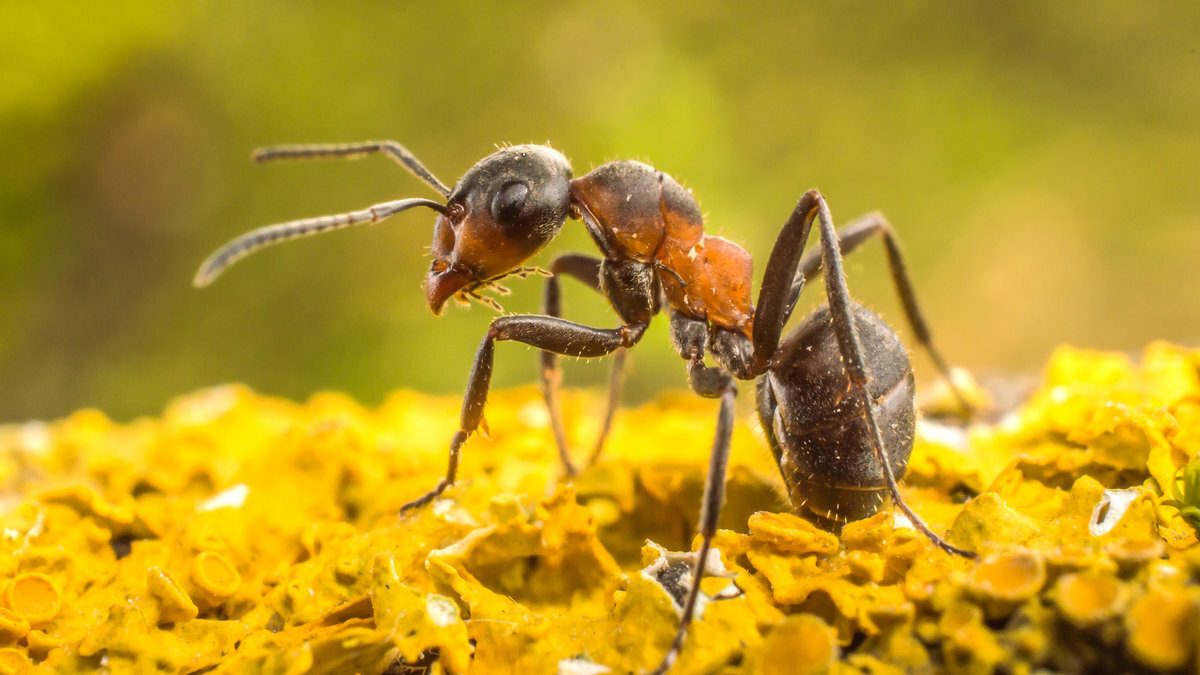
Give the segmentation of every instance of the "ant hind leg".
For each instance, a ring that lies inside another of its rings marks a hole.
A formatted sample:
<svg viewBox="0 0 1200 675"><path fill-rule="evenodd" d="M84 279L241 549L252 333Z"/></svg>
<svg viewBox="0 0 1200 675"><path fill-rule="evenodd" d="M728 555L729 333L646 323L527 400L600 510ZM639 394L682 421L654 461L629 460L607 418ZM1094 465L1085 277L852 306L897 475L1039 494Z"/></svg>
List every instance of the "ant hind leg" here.
<svg viewBox="0 0 1200 675"><path fill-rule="evenodd" d="M915 288L909 275L898 239L891 224L879 213L871 213L837 231L837 242L843 258L873 237L881 235L885 246L890 274L906 318L916 340L926 352L945 381L962 409L965 418L970 419L975 413L974 408L952 377L950 367L933 342L930 329L917 301ZM800 270L793 282L792 297L797 298L806 279L810 280L822 274L822 250L813 250L803 257L800 263Z"/></svg>
<svg viewBox="0 0 1200 675"><path fill-rule="evenodd" d="M952 545L933 532L907 504L901 496L881 430L875 403L867 393L866 360L853 316L853 303L850 298L842 265L842 255L829 210L823 199L818 196L817 218L820 226L822 266L826 275L826 292L832 323L845 369L854 394L860 398L876 459L880 466L890 495L894 503L909 519L913 526L938 547L950 553L974 559L976 554Z"/></svg>
<svg viewBox="0 0 1200 675"><path fill-rule="evenodd" d="M803 195L780 231L765 268L755 309L752 336L755 370L760 374L766 371L778 348L783 328L792 313L805 278L796 272L811 231L820 195L813 189ZM792 280L798 280L798 287Z"/></svg>
<svg viewBox="0 0 1200 675"><path fill-rule="evenodd" d="M821 198L815 190L810 190L801 199L780 232L764 273L754 321L753 340L756 363L760 371L764 370L777 349L783 327L788 321L806 281L819 276L824 270L822 250L818 249L802 256ZM847 255L874 236L883 236L891 276L908 322L915 336L950 387L967 417L971 417L974 411L963 392L954 382L947 362L933 344L930 330L917 302L915 289L909 276L899 243L890 224L881 214L875 213L858 220L835 233L841 256Z"/></svg>

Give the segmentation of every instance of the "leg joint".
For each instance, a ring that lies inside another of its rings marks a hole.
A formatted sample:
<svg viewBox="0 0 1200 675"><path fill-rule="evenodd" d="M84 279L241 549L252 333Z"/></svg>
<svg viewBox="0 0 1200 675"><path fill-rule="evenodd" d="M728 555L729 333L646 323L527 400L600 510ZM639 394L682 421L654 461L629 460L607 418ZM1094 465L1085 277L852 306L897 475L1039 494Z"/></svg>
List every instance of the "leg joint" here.
<svg viewBox="0 0 1200 675"><path fill-rule="evenodd" d="M626 348L631 347L638 343L648 328L648 324L639 321L639 323L629 324L620 327L620 331L621 345Z"/></svg>
<svg viewBox="0 0 1200 675"><path fill-rule="evenodd" d="M718 398L727 393L736 394L737 388L736 381L731 375L720 368L706 366L701 358L689 360L688 364L689 384L693 391L702 397L711 398Z"/></svg>

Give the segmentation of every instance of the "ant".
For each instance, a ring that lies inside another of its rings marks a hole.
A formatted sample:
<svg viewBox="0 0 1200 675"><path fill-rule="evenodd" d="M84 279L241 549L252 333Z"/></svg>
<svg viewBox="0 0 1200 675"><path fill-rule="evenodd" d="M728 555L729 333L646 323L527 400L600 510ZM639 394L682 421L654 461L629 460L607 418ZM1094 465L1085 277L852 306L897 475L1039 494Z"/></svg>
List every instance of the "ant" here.
<svg viewBox="0 0 1200 675"><path fill-rule="evenodd" d="M653 317L664 309L669 316L671 341L686 363L690 388L701 396L721 400L698 526L701 537L675 638L655 673L669 670L681 650L694 613L723 498L737 380L757 380L757 410L795 509L828 530L874 514L889 498L932 543L951 554L976 557L936 535L905 502L897 489L912 449L915 426L914 377L904 345L882 318L850 299L842 257L877 235L883 239L893 282L914 335L951 386L966 415L972 409L950 379L948 366L934 347L893 230L881 214L868 215L837 232L824 198L815 190L806 191L783 226L769 258L756 304L751 304L752 261L749 252L727 239L704 234L699 206L688 190L664 173L637 161L614 161L574 179L568 159L551 147L535 145L506 146L475 164L451 190L398 143L387 141L358 144L278 146L255 151L255 161L326 157L355 158L379 152L389 156L444 197L445 203L416 198L385 202L360 211L268 226L235 238L208 258L197 273L195 286L206 286L229 265L266 245L356 224L374 223L419 205L436 211L431 264L423 285L429 308L438 315L449 298L500 307L481 291L507 292L497 282L510 275L547 274L543 315L504 315L493 320L476 353L464 397L459 430L451 437L447 473L429 492L401 507L401 513L427 504L455 482L461 447L483 423L496 342L516 341L542 350L541 379L564 469L572 475L558 401L557 355L592 358L617 353L605 425L607 429L620 380L620 356L639 342ZM572 277L605 296L621 320L617 328L597 328L560 317L558 276ZM567 253L553 259L549 272L522 266L557 234L568 217L582 221L603 257ZM824 273L827 301L781 341L782 332L807 281ZM819 231L820 249L803 252L814 225Z"/></svg>

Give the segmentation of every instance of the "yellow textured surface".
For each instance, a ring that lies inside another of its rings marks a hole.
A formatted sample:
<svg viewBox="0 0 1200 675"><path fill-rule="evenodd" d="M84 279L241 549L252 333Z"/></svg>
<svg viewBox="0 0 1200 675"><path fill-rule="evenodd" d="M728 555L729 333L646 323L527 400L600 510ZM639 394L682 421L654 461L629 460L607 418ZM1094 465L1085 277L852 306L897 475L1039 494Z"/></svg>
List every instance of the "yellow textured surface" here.
<svg viewBox="0 0 1200 675"><path fill-rule="evenodd" d="M5 494L0 529L0 673L576 673L631 672L656 666L673 636L678 612L662 571L685 563L696 523L716 404L681 394L620 414L605 459L570 483L561 482L544 408L534 389L494 393L487 409L491 438L472 438L465 448L460 482L431 505L399 518L397 508L433 485L444 469L446 444L456 427L460 400L398 392L372 411L339 394L320 394L299 405L230 386L190 395L171 404L161 417L117 425L97 411L81 411L61 421L0 426L0 480ZM954 544L982 553L980 562L950 557L885 511L831 536L787 512L774 465L747 409L736 427L727 501L715 543L724 572L705 580L703 612L694 625L675 672L971 672L1053 670L1196 670L1200 627L1200 548L1186 509L1200 506L1199 483L1182 468L1200 454L1200 354L1157 343L1135 364L1128 356L1061 349L1051 359L1041 384L1022 408L998 423L961 430L922 424L904 490L914 509ZM566 401L571 436L582 448L595 433L598 395L573 393Z"/></svg>

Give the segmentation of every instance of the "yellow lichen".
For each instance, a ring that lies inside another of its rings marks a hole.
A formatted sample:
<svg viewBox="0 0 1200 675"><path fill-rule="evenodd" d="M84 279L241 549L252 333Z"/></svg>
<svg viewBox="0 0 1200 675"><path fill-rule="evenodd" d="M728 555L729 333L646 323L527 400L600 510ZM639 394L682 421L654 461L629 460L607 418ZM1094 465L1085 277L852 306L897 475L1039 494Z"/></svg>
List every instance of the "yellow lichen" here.
<svg viewBox="0 0 1200 675"><path fill-rule="evenodd" d="M48 575L40 573L25 573L17 576L10 581L5 593L5 600L9 608L31 626L41 626L53 620L60 610L61 600L59 588Z"/></svg>
<svg viewBox="0 0 1200 675"><path fill-rule="evenodd" d="M194 618L199 614L199 610L188 594L174 578L169 571L161 567L151 567L147 572L147 587L150 592L159 599L161 607L158 621L165 623L174 623Z"/></svg>
<svg viewBox="0 0 1200 675"><path fill-rule="evenodd" d="M1102 570L1094 569L1082 572L1067 574L1059 578L1054 593L1056 603L1064 618L1079 627L1089 627L1118 615L1125 607L1127 591L1123 583L1110 573Z"/></svg>
<svg viewBox="0 0 1200 675"><path fill-rule="evenodd" d="M542 401L534 389L492 393L487 409L491 438L472 438L464 450L459 483L424 508L399 516L398 507L432 486L441 475L461 400L398 392L374 410L329 392L296 405L232 385L174 401L161 416L118 425L97 411L81 411L57 422L0 426L0 485L15 498L0 516L0 672L131 673L635 672L656 666L672 640L698 542L694 535L716 413L715 402L668 394L655 404L621 412L603 460L569 482L560 474ZM921 423L904 493L912 508L953 543L981 554L976 562L943 553L889 510L850 524L837 537L788 512L774 463L753 423L736 426L726 498L697 615L674 672L922 672L1196 668L1200 556L1195 531L1171 502L1175 476L1200 454L1200 353L1156 343L1137 363L1125 356L1060 348L1030 400L999 424L957 428ZM568 392L568 436L579 444L595 435L594 393Z"/></svg>
<svg viewBox="0 0 1200 675"><path fill-rule="evenodd" d="M766 675L816 674L829 672L834 666L840 654L834 633L824 622L811 615L800 614L789 618L773 629L762 647L758 671Z"/></svg>
<svg viewBox="0 0 1200 675"><path fill-rule="evenodd" d="M0 607L0 640L4 643L11 643L24 638L30 629L30 623L26 618L13 610L5 607Z"/></svg>
<svg viewBox="0 0 1200 675"><path fill-rule="evenodd" d="M1128 646L1130 653L1142 662L1155 669L1167 670L1181 668L1194 658L1197 647L1196 634L1197 611L1199 607L1197 595L1194 588L1185 593L1170 593L1163 591L1153 591L1137 599L1133 604L1125 618L1125 626L1129 634Z"/></svg>
<svg viewBox="0 0 1200 675"><path fill-rule="evenodd" d="M191 566L191 580L196 586L201 597L211 606L217 606L235 594L241 583L241 577L233 563L220 553L212 551L205 551L198 554L193 560Z"/></svg>
<svg viewBox="0 0 1200 675"><path fill-rule="evenodd" d="M969 576L968 589L972 595L992 619L1007 617L1018 604L1033 597L1040 591L1046 580L1046 571L1041 556L1035 552L1027 550L1018 550L1012 552L987 556L972 569Z"/></svg>
<svg viewBox="0 0 1200 675"><path fill-rule="evenodd" d="M31 668L31 663L28 657L24 651L16 648L7 647L5 648L0 648L0 675L22 675L29 672Z"/></svg>

